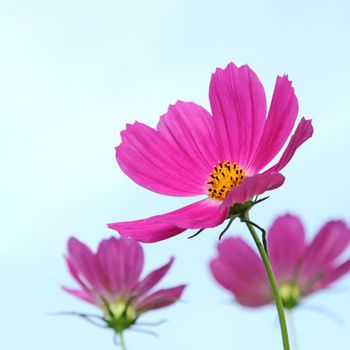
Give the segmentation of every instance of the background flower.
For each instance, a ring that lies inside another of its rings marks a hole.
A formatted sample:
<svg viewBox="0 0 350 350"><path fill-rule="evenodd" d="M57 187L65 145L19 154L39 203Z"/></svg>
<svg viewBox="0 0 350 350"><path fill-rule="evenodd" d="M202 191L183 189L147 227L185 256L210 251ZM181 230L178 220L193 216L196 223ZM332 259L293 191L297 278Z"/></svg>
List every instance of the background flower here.
<svg viewBox="0 0 350 350"><path fill-rule="evenodd" d="M153 271L142 279L140 278L144 263L144 254L141 245L137 242L129 238L112 238L100 242L97 252L93 253L85 244L74 238L70 238L68 242L68 254L66 258L67 265L72 276L79 285L79 289L64 288L65 291L87 302L94 304L103 310L108 324L118 332L122 331L135 323L139 315L147 311L164 307L172 304L180 298L186 285L181 285L171 288L152 291L169 270L174 260L173 258L165 265Z"/></svg>
<svg viewBox="0 0 350 350"><path fill-rule="evenodd" d="M277 218L272 225L267 234L268 251L272 267L278 282L283 303L286 308L292 308L298 305L303 298L319 290L326 289L334 282L350 271L350 259L342 262L341 255L350 244L350 230L343 221L330 221L325 224L310 243L305 242L305 234L303 226L299 218L292 215L285 215ZM228 238L218 244L218 256L210 262L210 267L213 275L217 282L234 294L236 301L244 306L256 307L272 303L272 297L262 261L253 249L240 238Z"/></svg>

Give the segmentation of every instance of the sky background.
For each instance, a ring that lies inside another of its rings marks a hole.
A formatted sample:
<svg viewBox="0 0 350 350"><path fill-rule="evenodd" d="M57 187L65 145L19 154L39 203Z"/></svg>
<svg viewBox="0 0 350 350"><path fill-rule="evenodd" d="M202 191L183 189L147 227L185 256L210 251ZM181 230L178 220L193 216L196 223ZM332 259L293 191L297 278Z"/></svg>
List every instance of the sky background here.
<svg viewBox="0 0 350 350"><path fill-rule="evenodd" d="M340 218L350 221L349 202L349 149L350 45L349 1L198 1L131 1L107 0L93 1L1 0L0 5L0 105L1 131L0 140L1 172L0 311L0 349L54 350L59 349L114 349L111 332L96 328L77 318L48 316L51 311L95 311L91 307L62 292L60 285L75 286L66 269L63 258L68 236L73 235L95 248L99 241L115 233L104 226L109 222L141 218L175 209L194 200L161 196L141 188L126 177L115 162L114 147L120 140L119 133L127 123L136 120L155 126L160 115L176 100L194 101L208 108L208 88L211 72L231 61L239 65L247 63L257 72L270 99L277 74L288 73L294 84L299 101L300 115L313 119L315 134L302 148L283 172L287 179L285 185L272 193L271 198L252 212L251 216L262 226L269 227L275 216L289 212L301 214L310 238L327 219ZM128 350L145 349L159 350L192 349L281 349L275 309L271 306L256 310L249 310L234 304L229 294L214 283L208 272L208 261L214 256L218 228L189 241L186 233L166 241L146 246L146 272L161 265L173 254L178 258L162 286L189 283L182 302L170 308L145 315L144 321L167 319L168 323L158 327L159 340L145 334L126 333ZM329 290L311 297L293 314L299 345L299 349L350 349L350 279L346 278ZM242 225L235 223L229 234L240 235L250 242L250 237ZM337 314L337 321L311 310L321 306Z"/></svg>

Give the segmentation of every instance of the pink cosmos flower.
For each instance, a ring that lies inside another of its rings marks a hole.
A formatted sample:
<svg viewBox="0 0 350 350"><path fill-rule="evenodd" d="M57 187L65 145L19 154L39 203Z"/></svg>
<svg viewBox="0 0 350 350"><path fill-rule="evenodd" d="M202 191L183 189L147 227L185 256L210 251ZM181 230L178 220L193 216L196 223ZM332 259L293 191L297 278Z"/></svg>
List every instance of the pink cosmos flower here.
<svg viewBox="0 0 350 350"><path fill-rule="evenodd" d="M128 126L121 134L122 142L116 149L116 158L119 165L126 175L138 184L157 193L174 196L194 196L203 195L205 198L187 206L169 213L131 222L119 222L107 225L112 229L117 230L122 236L129 236L141 242L154 242L169 238L188 229L198 229L214 227L220 224L228 217L229 210L234 204L247 202L255 196L283 185L284 179L280 172L292 158L297 148L312 136L313 130L310 120L302 118L278 162L267 169L263 170L278 154L292 132L298 113L298 103L291 83L286 75L278 76L268 114L266 110L266 102L265 91L256 74L247 65L238 67L232 62L224 69L217 69L212 76L209 89L209 97L212 113L192 102L178 102L170 107L167 113L161 117L156 129L138 122Z"/></svg>
<svg viewBox="0 0 350 350"><path fill-rule="evenodd" d="M65 291L85 301L102 308L106 316L104 320L110 327L120 332L132 325L140 314L153 309L163 308L177 301L183 293L185 285L181 285L171 288L153 291L153 287L163 278L170 268L174 260L173 258L165 265L151 272L144 278L140 278L144 263L144 253L140 244L129 238L112 238L101 241L95 254L86 245L74 238L70 238L68 242L68 253L66 260L70 273L79 285L79 289L72 289L64 287Z"/></svg>
<svg viewBox="0 0 350 350"><path fill-rule="evenodd" d="M278 282L283 303L286 308L293 308L305 297L315 292L329 287L334 282L350 271L350 259L342 262L339 257L350 244L350 230L343 221L330 221L325 224L310 243L305 242L305 235L303 226L298 216L286 215L277 218L272 225L267 236L268 249L272 267ZM210 267L213 275L217 282L229 291L233 293L237 302L245 306L256 307L272 303L273 297L269 287L267 276L262 261L252 248L240 238L228 238L218 244L218 256L210 262Z"/></svg>

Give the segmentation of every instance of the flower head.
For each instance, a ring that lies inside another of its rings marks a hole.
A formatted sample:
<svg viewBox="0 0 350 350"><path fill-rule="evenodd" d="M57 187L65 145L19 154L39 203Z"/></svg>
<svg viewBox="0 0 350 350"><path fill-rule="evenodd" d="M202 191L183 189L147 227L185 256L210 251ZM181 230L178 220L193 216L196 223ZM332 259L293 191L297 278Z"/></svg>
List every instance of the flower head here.
<svg viewBox="0 0 350 350"><path fill-rule="evenodd" d="M292 308L298 305L303 298L319 290L327 288L350 270L350 259L342 262L339 258L350 243L350 230L343 221L329 221L323 226L313 240L309 244L305 240L305 235L303 225L298 217L290 215L277 217L267 234L267 239L270 261L278 283L283 304L287 308ZM240 238L228 238L218 244L218 256L210 262L210 267L213 275L217 282L229 291L233 293L237 302L245 306L256 307L272 303L273 299L262 261L251 247Z"/></svg>
<svg viewBox="0 0 350 350"><path fill-rule="evenodd" d="M119 222L107 225L112 229L117 230L122 236L129 236L143 242L154 242L174 236L188 229L200 229L214 227L222 223L228 216L230 208L239 203L245 203L255 196L283 185L284 177L280 172L292 158L297 148L312 136L313 130L310 120L302 118L281 157L277 163L265 169L280 151L291 134L298 114L298 103L291 83L286 75L277 77L276 83L270 107L267 114L265 91L257 76L247 65L239 67L231 63L224 69L217 69L212 76L209 89L211 112L192 102L178 102L174 105L170 106L167 113L161 117L156 129L138 122L128 126L121 134L122 142L116 149L116 158L119 165L126 175L143 187L158 193L173 196L190 196L205 195L204 199L169 213L131 222Z"/></svg>
<svg viewBox="0 0 350 350"><path fill-rule="evenodd" d="M72 276L79 285L79 289L72 289L64 287L65 291L87 302L94 304L103 310L104 314L103 319L109 327L120 333L135 323L139 315L149 310L161 308L174 303L180 298L185 287L181 285L171 288L153 291L153 287L163 278L170 268L173 262L173 258L165 265L153 271L142 279L140 277L144 263L144 254L141 245L137 242L129 238L112 238L101 241L95 254L86 245L74 238L70 238L68 242L68 253L66 257L67 265Z"/></svg>

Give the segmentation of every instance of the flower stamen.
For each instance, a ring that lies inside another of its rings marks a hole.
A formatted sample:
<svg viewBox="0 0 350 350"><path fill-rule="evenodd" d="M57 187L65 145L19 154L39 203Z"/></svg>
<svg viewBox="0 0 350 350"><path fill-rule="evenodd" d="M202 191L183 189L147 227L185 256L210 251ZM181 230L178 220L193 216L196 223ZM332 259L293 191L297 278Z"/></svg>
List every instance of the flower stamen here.
<svg viewBox="0 0 350 350"><path fill-rule="evenodd" d="M212 185L208 188L209 196L210 197L217 200L223 200L231 189L239 185L246 176L244 169L238 166L236 162L230 163L228 160L223 163L218 160L218 164L213 166L213 171L210 175L210 178L205 182L210 185Z"/></svg>
<svg viewBox="0 0 350 350"><path fill-rule="evenodd" d="M283 306L287 309L291 309L296 306L299 302L301 298L301 292L300 288L294 283L292 282L288 282L279 286L280 294L282 300Z"/></svg>

